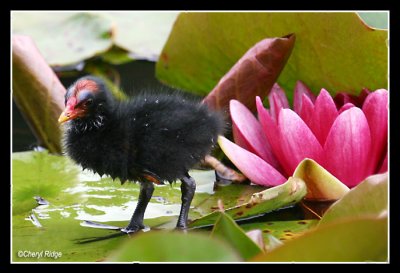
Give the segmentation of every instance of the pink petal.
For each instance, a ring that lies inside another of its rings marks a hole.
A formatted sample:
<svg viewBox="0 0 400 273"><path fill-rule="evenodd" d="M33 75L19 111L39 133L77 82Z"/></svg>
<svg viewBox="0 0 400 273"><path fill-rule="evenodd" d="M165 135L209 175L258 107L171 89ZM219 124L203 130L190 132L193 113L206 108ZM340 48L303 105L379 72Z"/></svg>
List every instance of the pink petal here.
<svg viewBox="0 0 400 273"><path fill-rule="evenodd" d="M301 112L297 114L299 114L299 115L308 126L310 127L313 114L314 114L314 105L312 101L304 94L303 93L302 100L302 105Z"/></svg>
<svg viewBox="0 0 400 273"><path fill-rule="evenodd" d="M272 88L268 96L270 106L270 110L271 116L275 119L273 120L278 120L278 116L281 108L289 108L289 104L286 96L285 93L281 87L276 83L275 83Z"/></svg>
<svg viewBox="0 0 400 273"><path fill-rule="evenodd" d="M362 109L365 115L371 130L371 140L372 142L371 147L370 170L370 174L376 173L380 168L381 160L384 156L387 149L388 141L387 137L388 125L388 90L381 89L372 93L366 98Z"/></svg>
<svg viewBox="0 0 400 273"><path fill-rule="evenodd" d="M238 128L237 127L233 122L232 125L232 131L234 142L241 147L247 150L249 150L252 148L249 145L248 141L246 141L246 140L240 132Z"/></svg>
<svg viewBox="0 0 400 273"><path fill-rule="evenodd" d="M238 169L247 177L253 182L260 185L267 186L275 186L284 183L287 179L283 176L274 168L266 162L256 155L247 151L224 137L220 136L218 142L221 148L225 154Z"/></svg>
<svg viewBox="0 0 400 273"><path fill-rule="evenodd" d="M305 158L313 159L318 162L320 162L323 153L322 147L310 129L296 113L289 109L282 109L279 118L279 123L281 147L283 153L286 159L287 165L291 175L299 163Z"/></svg>
<svg viewBox="0 0 400 273"><path fill-rule="evenodd" d="M285 158L283 155L280 145L279 129L276 123L272 118L269 113L264 107L260 97L256 96L256 103L258 114L258 118L262 127L263 131L267 138L273 152L275 156L278 160L281 166L274 166L276 169L287 176L289 176L289 170L286 166L287 166ZM283 166L283 171L282 169Z"/></svg>
<svg viewBox="0 0 400 273"><path fill-rule="evenodd" d="M241 146L251 152L256 154L269 163L274 166L278 166L279 165L277 161L272 152L270 144L268 142L266 137L263 132L260 124L252 113L242 104L236 100L230 100L230 110L232 121L233 130L235 142L236 142Z"/></svg>
<svg viewBox="0 0 400 273"><path fill-rule="evenodd" d="M343 105L340 109L338 114L340 114L346 110L350 109L351 107L355 107L354 104L350 103L347 103Z"/></svg>
<svg viewBox="0 0 400 273"><path fill-rule="evenodd" d="M369 159L369 155L371 144L371 139L369 127L367 120L363 112L358 107L353 107L340 114L334 123L327 137L324 148L325 154L325 161L322 165L330 172L349 187L355 186L368 176L367 170L367 166Z"/></svg>
<svg viewBox="0 0 400 273"><path fill-rule="evenodd" d="M314 134L317 138L322 146L324 145L327 136L333 123L338 115L335 103L329 93L324 89L322 89L315 102L314 107L314 111L312 119L310 123L310 127Z"/></svg>
<svg viewBox="0 0 400 273"><path fill-rule="evenodd" d="M303 99L302 98L303 94L307 96L313 103L315 100L315 96L307 86L301 81L297 81L295 86L294 93L294 99L293 103L294 107L294 111L297 113L301 113L302 103Z"/></svg>
<svg viewBox="0 0 400 273"><path fill-rule="evenodd" d="M386 155L378 172L379 173L383 173L388 171L388 156L386 152Z"/></svg>

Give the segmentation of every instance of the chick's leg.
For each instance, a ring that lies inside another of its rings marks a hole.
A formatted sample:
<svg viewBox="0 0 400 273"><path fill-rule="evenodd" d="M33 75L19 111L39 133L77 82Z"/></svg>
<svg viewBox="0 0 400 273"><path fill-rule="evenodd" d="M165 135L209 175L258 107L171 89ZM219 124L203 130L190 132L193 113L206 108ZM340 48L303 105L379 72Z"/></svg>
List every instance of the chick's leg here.
<svg viewBox="0 0 400 273"><path fill-rule="evenodd" d="M143 220L145 211L154 191L154 186L152 182L141 182L140 192L138 201L137 205L130 222L128 226L126 228L122 229L123 232L128 233L132 233L144 228Z"/></svg>
<svg viewBox="0 0 400 273"><path fill-rule="evenodd" d="M181 179L182 184L181 185L181 192L182 196L181 198L182 204L179 217L178 219L177 226L178 229L186 229L187 227L188 214L192 200L193 199L196 187L195 180L186 173L186 176Z"/></svg>

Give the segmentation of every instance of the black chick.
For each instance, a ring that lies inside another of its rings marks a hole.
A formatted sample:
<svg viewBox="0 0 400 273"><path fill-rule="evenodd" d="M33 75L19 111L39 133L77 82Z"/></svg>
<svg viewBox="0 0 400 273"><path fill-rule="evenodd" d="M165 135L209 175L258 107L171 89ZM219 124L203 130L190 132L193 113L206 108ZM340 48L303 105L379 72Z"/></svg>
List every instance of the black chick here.
<svg viewBox="0 0 400 273"><path fill-rule="evenodd" d="M135 232L144 227L143 223L144 213L154 190L154 183L172 182L181 179L182 205L176 228L187 229L187 221L190 205L193 198L196 186L193 178L189 176L188 170L201 161L211 151L223 129L223 120L220 114L212 111L205 105L178 94L153 93L139 95L129 101L119 101L114 98L101 79L89 76L79 79L69 87L65 96L65 103L66 107L59 119L60 124L68 121L64 133L64 147L66 152L76 163L101 175L106 174L114 178L119 178L123 184L126 180L140 182L141 187L137 206L129 224L123 231L128 233Z"/></svg>

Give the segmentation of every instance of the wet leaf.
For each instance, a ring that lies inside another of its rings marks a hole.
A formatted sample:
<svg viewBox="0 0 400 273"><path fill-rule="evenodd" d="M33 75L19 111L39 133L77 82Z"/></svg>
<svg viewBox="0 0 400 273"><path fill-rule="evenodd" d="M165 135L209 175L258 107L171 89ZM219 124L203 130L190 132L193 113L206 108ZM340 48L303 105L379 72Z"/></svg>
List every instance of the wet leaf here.
<svg viewBox="0 0 400 273"><path fill-rule="evenodd" d="M268 253L259 255L250 261L256 262L360 262L383 261L387 261L387 218L379 219L363 219L355 218L344 221L340 221L321 226L308 232L302 236L289 241Z"/></svg>
<svg viewBox="0 0 400 273"><path fill-rule="evenodd" d="M14 35L12 42L12 49L13 59L12 69L13 75L13 98L39 142L41 146L47 147L52 152L57 153L61 152L60 137L60 130L57 120L64 107L64 95L66 91L62 84L43 58L32 39L26 36Z"/></svg>
<svg viewBox="0 0 400 273"><path fill-rule="evenodd" d="M322 201L326 201L337 200L341 198L349 192L349 188L326 170L315 161L307 158L300 162L293 175L295 177L303 179L307 186L307 195L304 197L309 200Z"/></svg>
<svg viewBox="0 0 400 273"><path fill-rule="evenodd" d="M142 234L129 240L110 256L106 261L119 262L225 262L242 261L234 250L225 243L215 239L209 238L207 235L199 233L177 233L155 232Z"/></svg>
<svg viewBox="0 0 400 273"><path fill-rule="evenodd" d="M374 217L379 217L387 211L388 207L388 173L387 173L370 176L351 190L342 198L333 204L325 213L320 222L321 225L342 219L367 216Z"/></svg>
<svg viewBox="0 0 400 273"><path fill-rule="evenodd" d="M223 239L228 243L240 254L242 258L246 260L258 254L262 251L258 245L253 242L235 222L231 217L227 215L223 212L218 212L219 216L217 220L211 233L211 237L213 238L217 237Z"/></svg>
<svg viewBox="0 0 400 273"><path fill-rule="evenodd" d="M376 30L365 26L356 13L352 12L258 12L223 13L204 12L202 13L183 13L179 15L176 21L157 65L157 75L159 79L169 84L204 95L208 94L249 48L262 39L295 33L297 41L290 58L278 79L279 85L285 90L292 92L297 81L301 80L308 85L313 92L318 92L323 87L333 94L345 90L352 94L358 94L365 86L371 90L387 87L388 69L388 48L387 44L388 32L383 30Z"/></svg>
<svg viewBox="0 0 400 273"><path fill-rule="evenodd" d="M253 194L248 201L240 205L226 209L225 213L235 219L244 219L276 210L285 207L294 205L304 197L306 193L306 185L300 178L289 178L287 182L281 185ZM197 227L213 225L216 221L219 215L219 212L213 212L192 222L189 226L192 227Z"/></svg>
<svg viewBox="0 0 400 273"><path fill-rule="evenodd" d="M66 157L53 155L46 152L25 152L23 153L13 153L12 170L12 258L14 262L27 262L76 261L91 262L104 259L110 252L129 237L117 231L85 227L80 224L85 220L93 221L97 223L120 227L125 227L128 223L136 205L140 185L133 183L126 183L122 186L117 179L114 183L111 178L98 176L88 171L83 171ZM180 209L181 196L180 183L170 185L156 186L155 191L146 211L144 223L152 230L163 229L174 229ZM213 193L214 171L198 171L194 170L189 173L197 182L197 187L193 205L201 205ZM52 257L32 258L18 257L18 250L26 250L35 251L48 250L62 252L62 256L56 260ZM190 209L189 219L193 219L202 216L201 209ZM36 227L30 219L31 215L39 221L41 227ZM48 201L49 205L38 205L38 197Z"/></svg>
<svg viewBox="0 0 400 273"><path fill-rule="evenodd" d="M46 152L22 152L13 154L13 174L12 172L13 183L12 208L13 214L27 213L38 205L35 197L38 196L45 199L51 204L56 204L59 202L72 202L77 200L70 199L68 195L59 197L59 193L68 188L76 185L78 181L77 176L80 170L63 157L52 155Z"/></svg>
<svg viewBox="0 0 400 273"><path fill-rule="evenodd" d="M222 78L208 96L203 101L213 109L223 109L227 107L231 99L235 99L241 102L254 112L256 111L255 98L257 96L264 98L269 92L276 81L287 61L292 51L295 40L295 35L291 34L281 38L275 38L265 39L259 42L250 48Z"/></svg>

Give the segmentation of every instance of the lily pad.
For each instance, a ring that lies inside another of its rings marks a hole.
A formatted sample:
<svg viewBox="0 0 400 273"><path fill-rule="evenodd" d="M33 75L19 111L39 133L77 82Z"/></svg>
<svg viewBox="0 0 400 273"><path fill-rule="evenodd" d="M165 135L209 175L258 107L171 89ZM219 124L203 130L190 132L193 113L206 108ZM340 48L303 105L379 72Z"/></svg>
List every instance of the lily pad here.
<svg viewBox="0 0 400 273"><path fill-rule="evenodd" d="M59 156L51 155L46 152L22 152L13 154L13 171L12 176L13 180L12 189L12 211L14 215L28 212L37 206L38 204L34 197L43 197L52 204L61 202L62 203L74 203L77 199L67 195L59 196L59 193L68 188L75 186L78 182L77 176L80 170L63 157Z"/></svg>
<svg viewBox="0 0 400 273"><path fill-rule="evenodd" d="M158 58L171 30L174 22L179 13L171 11L165 12L125 12L109 11L109 12L101 14L110 19L114 24L115 34L113 38L115 45L116 45L130 52L129 56L133 59L145 59L151 61L156 61Z"/></svg>
<svg viewBox="0 0 400 273"><path fill-rule="evenodd" d="M253 194L248 201L240 205L226 209L225 213L235 219L245 219L269 212L285 207L294 205L302 199L305 195L307 190L304 181L298 178L294 178L292 177L285 183L281 185ZM219 216L219 212L216 211L194 221L188 226L193 227L199 227L213 225Z"/></svg>
<svg viewBox="0 0 400 273"><path fill-rule="evenodd" d="M48 12L34 12L28 16L23 12L21 13L17 12L13 14L13 21L29 22L34 20L31 16L36 16L36 23L31 26L18 23L18 27L14 29L14 33L19 34L23 34L31 36L46 60L51 65L70 65L91 57L107 50L112 46L112 22L103 16L91 13L64 13L63 12L57 13L60 17L56 19L53 14L49 16L54 20L48 20Z"/></svg>
<svg viewBox="0 0 400 273"><path fill-rule="evenodd" d="M169 232L155 232L140 235L129 240L110 256L106 261L119 262L206 262L227 262L242 261L237 253L224 242L200 233L192 233L188 234Z"/></svg>
<svg viewBox="0 0 400 273"><path fill-rule="evenodd" d="M156 74L159 79L169 84L204 95L208 94L218 82L250 47L260 40L271 37L280 37L295 32L297 42L287 63L278 80L279 85L285 90L293 90L297 80L301 80L307 84L313 92L317 92L322 88L326 88L332 95L344 90L352 94L358 94L365 86L371 90L387 88L388 68L388 31L368 28L355 12L287 12L217 13L205 12L203 13L183 13L179 15L176 21L158 62Z"/></svg>
<svg viewBox="0 0 400 273"><path fill-rule="evenodd" d="M358 262L387 261L387 218L379 219L363 219L355 218L324 225L290 241L268 253L259 255L250 261L255 262Z"/></svg>
<svg viewBox="0 0 400 273"><path fill-rule="evenodd" d="M235 222L234 220L223 212L219 212L219 217L217 220L211 233L212 238L217 237L223 239L228 243L232 245L240 254L245 260L249 259L262 252L259 246L253 242Z"/></svg>
<svg viewBox="0 0 400 273"><path fill-rule="evenodd" d="M388 206L388 173L374 175L369 177L359 184L343 197L332 205L326 212L319 224L322 225L343 219L366 216L375 217L379 217L387 212Z"/></svg>
<svg viewBox="0 0 400 273"><path fill-rule="evenodd" d="M33 12L13 11L12 16L12 28L14 34L23 34L31 36L35 41L46 60L52 66L59 65L63 66L73 64L103 53L105 54L104 59L113 63L122 63L134 59L145 59L155 61L158 57L171 29L178 12L134 12L130 11L122 12L57 12L37 11ZM120 51L107 52L112 46L116 46L129 51L129 56Z"/></svg>

